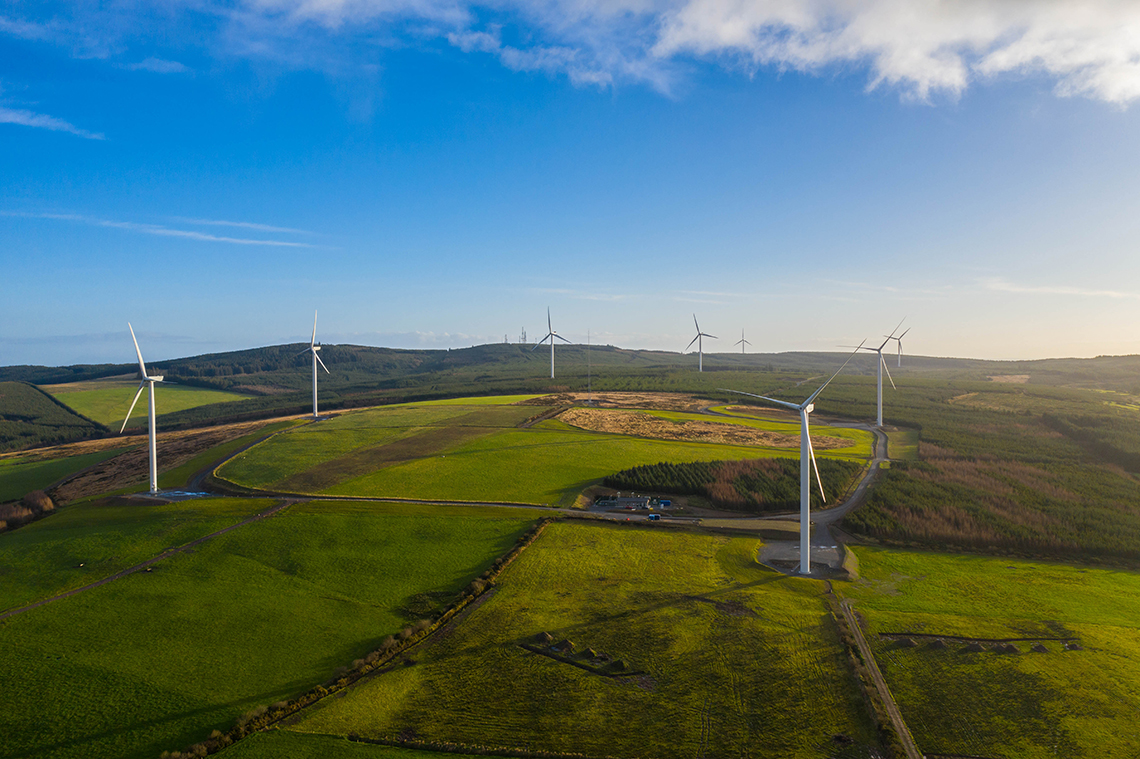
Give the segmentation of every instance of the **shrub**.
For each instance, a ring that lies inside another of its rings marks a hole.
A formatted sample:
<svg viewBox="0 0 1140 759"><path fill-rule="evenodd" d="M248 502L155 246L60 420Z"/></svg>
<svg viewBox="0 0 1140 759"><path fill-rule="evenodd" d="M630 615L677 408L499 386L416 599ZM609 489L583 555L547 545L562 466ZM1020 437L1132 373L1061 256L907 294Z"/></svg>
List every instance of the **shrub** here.
<svg viewBox="0 0 1140 759"><path fill-rule="evenodd" d="M24 496L21 503L28 508L37 513L49 512L54 509L54 504L51 498L42 490L37 490L29 493Z"/></svg>

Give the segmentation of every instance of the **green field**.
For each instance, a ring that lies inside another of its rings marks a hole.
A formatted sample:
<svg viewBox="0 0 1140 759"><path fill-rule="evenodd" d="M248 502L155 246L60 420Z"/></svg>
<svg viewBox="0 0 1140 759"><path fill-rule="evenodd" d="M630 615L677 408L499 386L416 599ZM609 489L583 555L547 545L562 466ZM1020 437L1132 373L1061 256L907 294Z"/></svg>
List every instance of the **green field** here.
<svg viewBox="0 0 1140 759"><path fill-rule="evenodd" d="M0 622L0 704L0 757L157 757L163 750L180 749L205 738L212 729L227 729L249 709L295 696L376 647L386 637L443 604L513 545L534 517L525 511L459 508L432 509L315 502L295 505L277 516L248 525L158 564L152 573L139 573ZM31 534L23 529L0 540ZM49 526L66 512L37 524Z"/></svg>
<svg viewBox="0 0 1140 759"><path fill-rule="evenodd" d="M313 735L279 730L273 730L252 735L218 754L226 759L440 759L441 755L437 752L423 751L397 747L382 746L350 741L342 737ZM449 753L442 756L452 759L475 759L473 755Z"/></svg>
<svg viewBox="0 0 1140 759"><path fill-rule="evenodd" d="M416 650L406 663L359 682L342 697L329 698L307 711L290 729L302 732L383 737L414 735L416 740L626 757L748 756L753 757L863 756L841 752L833 737L843 734L864 745L872 740L862 704L817 583L790 578L765 569L754 560L760 544L756 537L730 537L572 522L554 524L500 576L495 593L450 632ZM624 661L629 675L611 679L520 647L543 632Z"/></svg>
<svg viewBox="0 0 1140 759"><path fill-rule="evenodd" d="M920 749L928 753L1035 758L1140 756L1140 733L1135 724L1140 704L1140 573L1008 559L862 548L858 548L861 581L842 585L841 593L856 600L856 608L867 620L875 654ZM1076 636L1084 650L1065 650L1058 641L1044 641L1047 653L1031 652L1029 642L1017 643L1019 653L965 650L966 642L951 642L947 649L933 648L923 638L912 648L876 638L878 632L910 632L980 639Z"/></svg>
<svg viewBox="0 0 1140 759"><path fill-rule="evenodd" d="M138 383L113 380L98 380L85 382L45 386L41 388L78 413L116 430L120 427L138 387ZM160 415L212 404L244 400L250 396L225 391L204 389L172 384L159 384L156 390L156 413ZM144 391L133 411L128 426L146 425L148 394Z"/></svg>
<svg viewBox="0 0 1140 759"><path fill-rule="evenodd" d="M746 459L788 454L785 448L678 442L583 431L552 419L521 430L518 424L545 410L535 406L466 406L455 404L420 404L383 407L350 414L278 435L228 462L217 474L226 480L249 488L315 494L471 501L496 501L571 506L583 489L622 469L650 463ZM854 446L819 454L823 456L858 460L870 454L870 434L860 431L819 427L818 433L852 438Z"/></svg>
<svg viewBox="0 0 1140 759"><path fill-rule="evenodd" d="M111 499L79 503L68 506L46 518L0 536L0 612L101 579L175 547L240 521L270 507L275 501L255 499L204 499L157 505Z"/></svg>
<svg viewBox="0 0 1140 759"><path fill-rule="evenodd" d="M111 458L123 452L125 448L108 450L54 459L19 457L0 460L0 503L19 499L30 492L46 488L62 479L83 469Z"/></svg>

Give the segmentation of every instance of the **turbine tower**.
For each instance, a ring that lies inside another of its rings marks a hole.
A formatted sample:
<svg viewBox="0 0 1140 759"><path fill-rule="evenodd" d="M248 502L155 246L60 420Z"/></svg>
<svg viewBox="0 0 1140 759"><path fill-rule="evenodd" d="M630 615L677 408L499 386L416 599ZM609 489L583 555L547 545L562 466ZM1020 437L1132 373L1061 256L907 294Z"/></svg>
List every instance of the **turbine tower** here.
<svg viewBox="0 0 1140 759"><path fill-rule="evenodd" d="M532 352L548 339L550 340L551 360L551 378L555 378L555 339L561 340L570 344L570 341L556 333L552 328L551 323L550 311L548 307L548 332L546 336L539 341L535 343Z"/></svg>
<svg viewBox="0 0 1140 759"><path fill-rule="evenodd" d="M717 337L710 334L704 333L700 330L695 314L694 315L694 323L696 327L696 335L686 348L686 352L691 347L693 343L698 343L699 365L699 372L703 372L703 337L710 337L710 339L718 339Z"/></svg>
<svg viewBox="0 0 1140 759"><path fill-rule="evenodd" d="M125 430L125 426L145 386L149 389L148 428L149 468L149 492L153 494L158 492L156 445L155 401L155 384L164 380L163 376L152 376L148 375L137 340L133 332L133 328L128 321L128 326L133 340L139 365L140 384L120 430L120 434Z"/></svg>
<svg viewBox="0 0 1140 759"><path fill-rule="evenodd" d="M741 340L737 341L734 345L740 345L742 350L742 356L745 352L745 345L751 345L750 341L746 341L744 333L744 329L742 327L742 335Z"/></svg>
<svg viewBox="0 0 1140 759"><path fill-rule="evenodd" d="M815 391L801 404L795 404L760 395L733 390L724 391L761 399L797 411L799 415L801 428L800 465L800 561L799 575L810 575L810 470L814 469L822 497L826 499L814 454L814 450L810 440L809 423L809 415L814 409L814 401L862 347L862 343L829 379Z"/></svg>
<svg viewBox="0 0 1140 759"><path fill-rule="evenodd" d="M893 389L897 389L886 365L883 351L890 341L894 340L898 342L898 363L901 368L901 344L902 338L909 331L910 327L900 335L895 335L905 319L903 318L890 335L886 335L884 341L878 348L864 347L862 349L878 354L877 381L877 419L876 426L880 428L883 426L883 375L885 370Z"/></svg>
<svg viewBox="0 0 1140 759"><path fill-rule="evenodd" d="M318 363L326 372L331 374L323 362L319 357L318 352L322 347L315 342L315 337L317 317L317 310L314 313L314 323L310 347L297 354L299 356L310 352L312 356L312 390L313 416L314 420L318 419L318 407L317 380L318 376L317 367Z"/></svg>

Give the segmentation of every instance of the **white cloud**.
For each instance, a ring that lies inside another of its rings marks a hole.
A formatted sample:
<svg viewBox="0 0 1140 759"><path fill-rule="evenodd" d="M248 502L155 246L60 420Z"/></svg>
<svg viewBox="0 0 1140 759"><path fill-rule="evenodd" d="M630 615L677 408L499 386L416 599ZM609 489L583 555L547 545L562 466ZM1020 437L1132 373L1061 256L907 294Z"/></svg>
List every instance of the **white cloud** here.
<svg viewBox="0 0 1140 759"><path fill-rule="evenodd" d="M7 123L68 133L87 139L98 140L104 140L105 136L100 133L91 132L78 127L62 119L22 109L16 109L0 106L0 123Z"/></svg>
<svg viewBox="0 0 1140 759"><path fill-rule="evenodd" d="M1140 293L1111 290L1103 290L1064 286L1038 286L1015 284L999 278L982 280L982 284L984 288L992 291L1025 294L1058 295L1100 298L1123 299L1140 299Z"/></svg>
<svg viewBox="0 0 1140 759"><path fill-rule="evenodd" d="M0 211L0 216L46 219L60 221L69 221L157 236L181 238L207 242L224 243L251 246L310 248L315 247L307 243L249 238L241 238L209 234L191 230L179 229L153 224L110 220L75 214L37 213L10 211ZM223 224L273 230L277 228L265 228L261 225L249 225L239 222L217 222Z"/></svg>
<svg viewBox="0 0 1140 759"><path fill-rule="evenodd" d="M603 86L639 81L667 93L687 63L712 61L734 70L793 70L820 75L842 70L866 71L868 89L893 87L907 97L958 96L976 83L1011 77L1040 77L1052 82L1058 96L1082 96L1123 106L1140 98L1140 3L1129 0L525 0L169 0L162 14L144 13L137 4L76 4L70 18L35 19L0 18L0 32L32 39L52 39L88 54L112 55L155 38L156 26L175 27L181 23L194 30L180 39L197 40L212 54L274 60L283 65L352 73L374 63L380 49L440 40L471 54L492 54L511 70L564 75L578 85ZM174 72L182 64L150 57L135 67Z"/></svg>
<svg viewBox="0 0 1140 759"><path fill-rule="evenodd" d="M162 74L187 73L192 70L180 62L150 57L139 62L131 64L127 64L125 68L138 71L145 71Z"/></svg>
<svg viewBox="0 0 1140 759"><path fill-rule="evenodd" d="M181 217L173 217L175 221L195 225L232 227L272 233L299 234L307 235L313 233L306 230L268 225L259 223L249 222L205 219Z"/></svg>

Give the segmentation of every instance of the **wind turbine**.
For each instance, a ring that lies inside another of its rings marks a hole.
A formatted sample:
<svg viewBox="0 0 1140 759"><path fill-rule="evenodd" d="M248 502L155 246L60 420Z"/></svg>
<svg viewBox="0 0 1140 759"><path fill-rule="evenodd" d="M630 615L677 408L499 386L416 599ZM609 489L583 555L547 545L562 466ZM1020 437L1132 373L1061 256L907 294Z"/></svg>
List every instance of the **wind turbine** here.
<svg viewBox="0 0 1140 759"><path fill-rule="evenodd" d="M751 345L750 341L746 341L744 333L744 329L742 327L742 335L741 340L737 341L734 345L740 345L742 350L742 354L745 354L745 345Z"/></svg>
<svg viewBox="0 0 1140 759"><path fill-rule="evenodd" d="M765 400L798 412L801 426L800 467L800 575L810 575L810 472L814 468L822 497L826 499L810 439L809 424L809 415L814 409L814 401L862 347L862 343L829 379L815 391L801 404L795 404L760 395L733 390L722 390Z"/></svg>
<svg viewBox="0 0 1140 759"><path fill-rule="evenodd" d="M120 435L123 431L145 386L149 389L148 430L149 458L149 485L150 493L157 493L158 489L156 447L155 398L155 384L164 380L164 376L152 376L148 375L137 340L133 332L133 328L128 321L128 326L135 346L139 367L140 384L121 428Z"/></svg>
<svg viewBox="0 0 1140 759"><path fill-rule="evenodd" d="M883 426L883 374L885 370L893 389L897 389L890 375L886 365L883 350L891 340L896 340L898 344L898 363L901 368L901 341L910 328L905 331L900 335L895 336L895 332L900 328L903 322L901 320L890 335L884 336L886 340L877 348L865 347L861 349L877 353L878 357L877 382L877 421L876 426L880 428Z"/></svg>
<svg viewBox="0 0 1140 759"><path fill-rule="evenodd" d="M317 368L318 363L326 372L331 374L319 357L318 352L322 347L315 342L315 338L317 315L317 310L314 313L314 323L310 347L297 354L298 356L308 353L312 353L312 386L313 418L318 419L318 410L317 379L318 375Z"/></svg>
<svg viewBox="0 0 1140 759"><path fill-rule="evenodd" d="M572 342L557 334L552 328L551 323L550 311L548 307L548 332L546 336L536 343L532 349L532 352L548 339L550 340L551 358L551 378L555 378L555 338L568 343Z"/></svg>
<svg viewBox="0 0 1140 759"><path fill-rule="evenodd" d="M703 333L700 328L694 313L694 322L697 331L696 335L686 348L686 352L691 347L693 343L698 343L699 363L699 372L703 372L703 342L702 338L707 336L713 339L719 339L711 334Z"/></svg>

